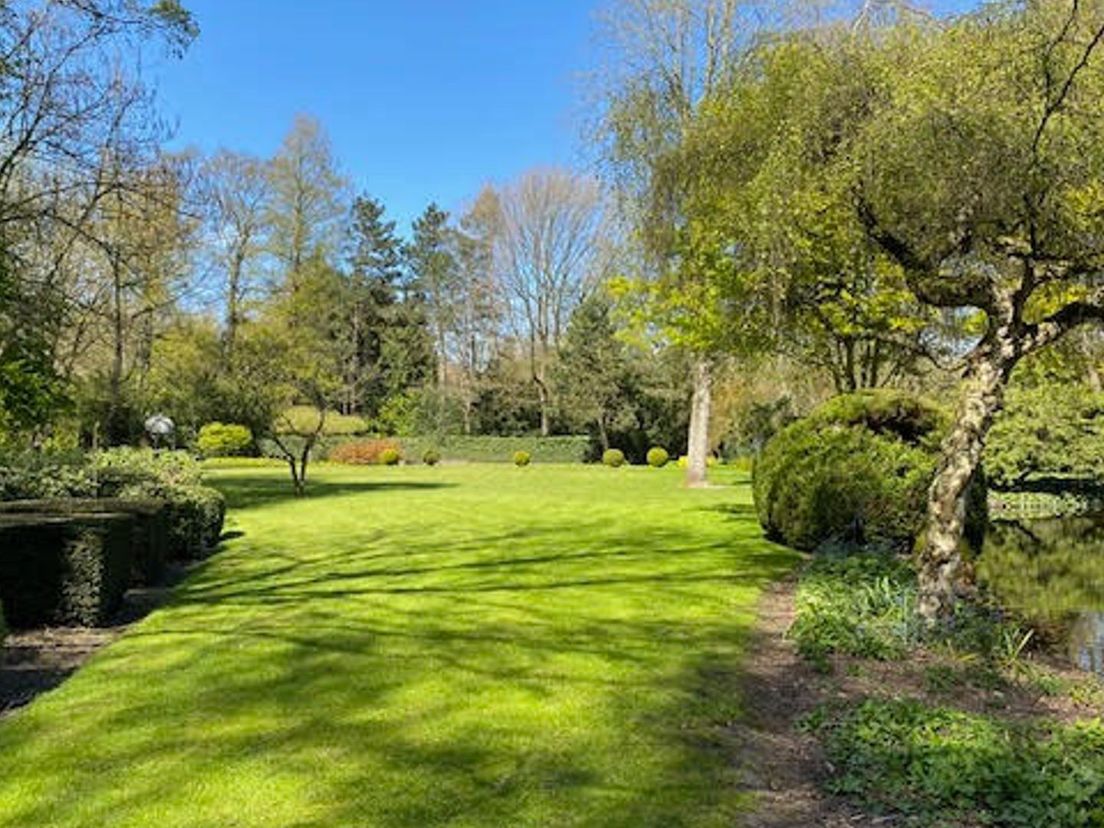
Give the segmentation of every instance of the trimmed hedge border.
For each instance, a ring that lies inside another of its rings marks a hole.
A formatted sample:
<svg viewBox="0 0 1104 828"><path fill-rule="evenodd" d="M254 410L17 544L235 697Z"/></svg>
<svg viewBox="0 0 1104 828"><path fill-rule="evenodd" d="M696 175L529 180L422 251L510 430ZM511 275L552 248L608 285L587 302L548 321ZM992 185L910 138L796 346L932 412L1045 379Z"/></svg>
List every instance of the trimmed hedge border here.
<svg viewBox="0 0 1104 828"><path fill-rule="evenodd" d="M0 599L12 628L25 628L52 624L94 626L105 624L119 606L130 582L133 560L132 543L135 519L130 513L111 513L57 515L23 514L0 515Z"/></svg>
<svg viewBox="0 0 1104 828"><path fill-rule="evenodd" d="M119 499L58 498L43 500L25 500L0 502L0 514L31 514L64 516L112 513L129 514L133 519L132 546L133 564L132 583L138 585L152 585L162 581L169 550L168 508L165 501L157 499Z"/></svg>

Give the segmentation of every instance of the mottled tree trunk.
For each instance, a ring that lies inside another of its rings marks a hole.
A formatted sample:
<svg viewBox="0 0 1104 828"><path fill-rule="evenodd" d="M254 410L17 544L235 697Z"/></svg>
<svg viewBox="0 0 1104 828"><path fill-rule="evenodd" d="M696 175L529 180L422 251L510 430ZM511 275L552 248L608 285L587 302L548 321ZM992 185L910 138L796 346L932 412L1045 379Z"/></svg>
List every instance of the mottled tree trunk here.
<svg viewBox="0 0 1104 828"><path fill-rule="evenodd" d="M918 553L919 609L921 616L930 621L950 615L955 604L961 579L963 539L970 486L980 465L986 436L995 416L1002 408L1005 386L1017 359L1013 343L997 343L979 348L971 362L954 425L943 445L942 457L929 492L926 534Z"/></svg>
<svg viewBox="0 0 1104 828"><path fill-rule="evenodd" d="M706 485L707 467L707 458L709 450L709 435L708 431L711 409L712 365L707 357L702 356L697 358L692 369L693 389L689 424L686 481L687 487L700 487Z"/></svg>

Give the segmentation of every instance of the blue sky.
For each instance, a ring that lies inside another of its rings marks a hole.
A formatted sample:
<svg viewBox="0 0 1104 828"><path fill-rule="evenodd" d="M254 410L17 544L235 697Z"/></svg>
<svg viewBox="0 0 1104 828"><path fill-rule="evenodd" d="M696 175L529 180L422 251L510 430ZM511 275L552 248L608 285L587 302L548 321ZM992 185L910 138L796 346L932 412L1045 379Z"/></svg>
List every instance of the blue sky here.
<svg viewBox="0 0 1104 828"><path fill-rule="evenodd" d="M187 4L198 18L203 34L182 61L156 67L162 112L177 126L175 143L212 150L222 146L266 156L274 152L296 113L305 112L318 117L330 133L338 157L357 188L382 198L390 211L404 225L432 200L453 209L488 180L503 180L537 164L569 164L578 161L577 103L578 73L587 66L593 2L584 0L225 0L190 0Z"/></svg>
<svg viewBox="0 0 1104 828"><path fill-rule="evenodd" d="M579 163L579 75L592 65L593 16L599 0L199 0L186 0L198 19L203 33L183 60L155 66L164 116L177 125L175 143L208 151L224 147L268 157L274 152L297 112L318 116L331 135L338 158L357 189L381 198L403 229L433 199L449 210L459 207L488 180L503 181L532 166ZM968 0L938 0L938 9L962 7Z"/></svg>

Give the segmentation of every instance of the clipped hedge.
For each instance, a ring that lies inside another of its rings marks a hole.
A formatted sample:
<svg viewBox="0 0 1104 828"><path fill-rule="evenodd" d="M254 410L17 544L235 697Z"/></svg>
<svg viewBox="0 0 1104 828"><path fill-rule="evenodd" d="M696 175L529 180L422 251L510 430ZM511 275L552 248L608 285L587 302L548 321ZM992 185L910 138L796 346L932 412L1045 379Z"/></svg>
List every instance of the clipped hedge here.
<svg viewBox="0 0 1104 828"><path fill-rule="evenodd" d="M163 577L166 561L169 555L169 526L167 502L155 499L100 499L62 498L57 499L27 500L0 502L0 515L36 514L62 516L113 513L128 514L133 518L131 539L133 563L132 583L148 585L160 582Z"/></svg>
<svg viewBox="0 0 1104 828"><path fill-rule="evenodd" d="M535 463L583 463L590 457L590 438L585 435L538 437L466 436L460 435L427 435L418 437L384 438L395 445L408 461L423 457L429 449L438 452L441 459L453 462L486 462L495 463L510 462L514 452L527 451ZM310 456L315 461L337 460L334 454L345 444L366 442L363 437L332 436L319 439ZM262 440L259 447L264 456L279 459L282 455L270 440ZM301 450L301 438L290 436L281 438L296 451Z"/></svg>
<svg viewBox="0 0 1104 828"><path fill-rule="evenodd" d="M167 505L168 527L168 555L171 560L192 560L202 557L217 545L222 533L226 509L225 499L221 492L210 487L196 485L178 488L164 494Z"/></svg>
<svg viewBox="0 0 1104 828"><path fill-rule="evenodd" d="M9 623L15 628L27 628L52 624L94 626L106 623L119 605L130 581L133 562L132 543L134 517L126 513L47 515L7 514L0 517L0 602L5 608Z"/></svg>
<svg viewBox="0 0 1104 828"><path fill-rule="evenodd" d="M768 442L754 470L753 490L759 518L768 535L798 549L811 550L828 541L845 539L905 546L913 541L922 530L926 512L926 496L936 469L940 443L950 420L936 405L901 391L879 390L841 396L829 401L807 417L784 428ZM985 523L984 486L978 484L971 504L970 541L978 543Z"/></svg>

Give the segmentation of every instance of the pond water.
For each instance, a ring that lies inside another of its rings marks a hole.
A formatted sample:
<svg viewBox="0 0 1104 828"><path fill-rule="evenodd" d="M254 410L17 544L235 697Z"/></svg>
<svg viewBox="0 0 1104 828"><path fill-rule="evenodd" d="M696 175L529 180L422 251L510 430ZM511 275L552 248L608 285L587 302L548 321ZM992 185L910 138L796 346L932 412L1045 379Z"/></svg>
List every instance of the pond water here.
<svg viewBox="0 0 1104 828"><path fill-rule="evenodd" d="M991 528L977 566L978 580L987 586L1002 604L1024 615L1029 621L1064 641L1072 662L1083 669L1104 675L1104 514L1092 516L1016 522L999 520Z"/></svg>

